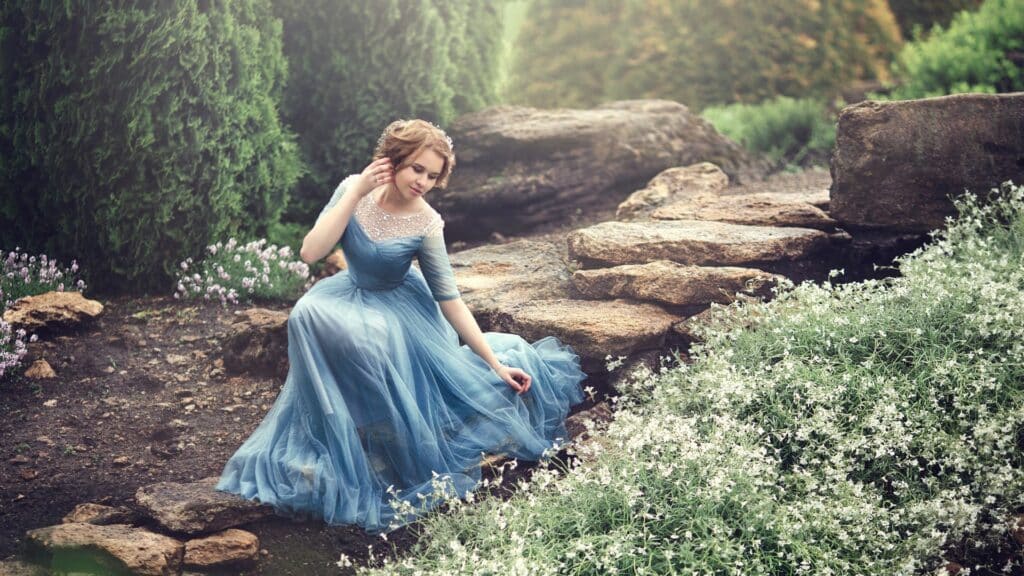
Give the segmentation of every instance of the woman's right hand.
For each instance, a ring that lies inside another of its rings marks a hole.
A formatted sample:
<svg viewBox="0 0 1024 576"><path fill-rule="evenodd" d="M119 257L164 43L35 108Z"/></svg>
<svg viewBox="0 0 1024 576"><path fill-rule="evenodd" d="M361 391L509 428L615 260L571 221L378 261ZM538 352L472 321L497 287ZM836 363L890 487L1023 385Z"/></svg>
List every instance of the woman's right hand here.
<svg viewBox="0 0 1024 576"><path fill-rule="evenodd" d="M364 197L374 189L382 185L392 182L394 178L394 172L389 158L385 157L373 161L365 168L359 176L360 181L356 189L360 197Z"/></svg>

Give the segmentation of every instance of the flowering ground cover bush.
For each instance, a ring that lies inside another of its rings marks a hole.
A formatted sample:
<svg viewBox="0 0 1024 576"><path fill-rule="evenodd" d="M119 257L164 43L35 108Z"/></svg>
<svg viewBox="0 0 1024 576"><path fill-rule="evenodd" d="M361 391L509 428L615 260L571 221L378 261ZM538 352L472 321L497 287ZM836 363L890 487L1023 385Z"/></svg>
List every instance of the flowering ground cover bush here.
<svg viewBox="0 0 1024 576"><path fill-rule="evenodd" d="M219 242L206 248L209 254L201 263L195 264L191 258L181 262L176 284L175 299L203 298L207 300L217 298L225 305L258 299L295 299L312 284L308 265L299 260L293 260L292 248L267 245L265 238L242 245L232 238L226 243Z"/></svg>
<svg viewBox="0 0 1024 576"><path fill-rule="evenodd" d="M61 291L72 288L82 292L86 287L85 282L77 276L79 269L76 261L72 261L71 266L65 269L47 255L31 256L18 248L6 254L0 262L0 315L18 299L26 296L40 294L51 291ZM27 333L23 330L13 330L11 326L0 318L0 380L11 376L20 366L22 360L27 352L25 344ZM35 341L34 334L31 340Z"/></svg>
<svg viewBox="0 0 1024 576"><path fill-rule="evenodd" d="M771 303L736 304L721 308L690 364L662 370L620 397L615 420L600 441L580 447L587 452L564 477L556 468L541 468L511 500L484 499L472 505L455 504L450 513L430 515L417 526L424 538L403 558L362 573L387 574L935 574L953 560L975 575L1019 570L1023 554L1010 536L1015 517L1024 507L1024 293L1024 187L1006 186L986 205L967 195L959 204L959 219L929 245L900 260L902 277L841 285L808 283L781 291Z"/></svg>

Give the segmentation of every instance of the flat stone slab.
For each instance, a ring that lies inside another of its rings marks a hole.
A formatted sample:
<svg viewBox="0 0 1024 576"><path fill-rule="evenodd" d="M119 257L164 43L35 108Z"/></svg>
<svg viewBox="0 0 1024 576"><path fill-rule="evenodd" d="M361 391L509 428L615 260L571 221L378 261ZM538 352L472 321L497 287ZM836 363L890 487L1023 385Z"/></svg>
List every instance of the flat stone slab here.
<svg viewBox="0 0 1024 576"><path fill-rule="evenodd" d="M682 264L727 266L798 260L809 257L829 244L829 236L821 231L808 228L752 226L695 220L641 222L606 222L572 232L568 235L569 256L584 263L586 267L646 263L658 260L671 260Z"/></svg>
<svg viewBox="0 0 1024 576"><path fill-rule="evenodd" d="M125 524L97 525L85 523L67 523L28 531L26 535L26 542L31 556L45 558L49 564L59 565L72 557L86 560L104 573L117 574L127 573L145 576L170 576L180 573L184 552L184 544L173 538Z"/></svg>
<svg viewBox="0 0 1024 576"><path fill-rule="evenodd" d="M751 225L803 227L824 230L834 230L837 226L837 222L818 206L791 194L760 193L745 195L734 195L694 201L677 202L660 207L652 212L651 217L655 219L668 220L698 220L715 221ZM824 204L828 204L827 190L824 194Z"/></svg>
<svg viewBox="0 0 1024 576"><path fill-rule="evenodd" d="M713 302L728 303L734 301L736 292L762 293L779 279L777 275L753 268L731 267L709 267L685 265L666 260L660 260L645 264L616 266L611 268L575 271L572 278L574 284L582 293L595 298L618 297L652 301L673 305L699 305Z"/></svg>
<svg viewBox="0 0 1024 576"><path fill-rule="evenodd" d="M236 495L214 490L219 477L209 477L193 483L162 482L144 486L137 491L135 497L137 503L147 515L169 530L191 534L213 532L245 524L274 514L272 508L254 501L248 501Z"/></svg>
<svg viewBox="0 0 1024 576"><path fill-rule="evenodd" d="M672 325L681 318L651 304L636 303L623 300L601 301L562 299L556 300L526 303L508 313L500 315L496 320L493 329L518 334L531 342L552 334L571 346L584 360L603 360L608 354L628 356L636 351L661 348Z"/></svg>
<svg viewBox="0 0 1024 576"><path fill-rule="evenodd" d="M529 301L566 298L572 290L569 271L564 260L564 249L550 242L521 240L505 244L485 246L453 253L450 258L460 293L469 308L478 316L487 316Z"/></svg>

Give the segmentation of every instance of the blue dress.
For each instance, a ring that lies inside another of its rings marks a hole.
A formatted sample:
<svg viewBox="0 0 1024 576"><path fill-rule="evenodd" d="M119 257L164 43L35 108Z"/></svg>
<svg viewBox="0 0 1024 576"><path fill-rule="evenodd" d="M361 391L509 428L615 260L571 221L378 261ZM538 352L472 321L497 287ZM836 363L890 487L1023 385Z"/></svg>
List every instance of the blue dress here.
<svg viewBox="0 0 1024 576"><path fill-rule="evenodd" d="M586 377L572 348L549 336L531 344L516 335L488 332L485 338L501 363L525 370L532 378L531 388L520 396L468 347L459 345L457 334L441 313L437 302L460 297L444 247L442 217L429 207L409 218L388 214L370 193L360 201L340 241L349 268L315 284L294 306L288 318L289 373L279 395L261 423L227 463L215 489L269 504L281 515L323 518L328 524L358 524L373 534L385 531L416 518L439 501L429 493L441 482L449 493L463 497L479 484L481 454L504 454L524 460L544 460L547 450L568 441L564 422L570 407L583 401L580 382ZM351 176L339 185L320 217L339 201ZM410 265L416 256L421 270Z"/></svg>

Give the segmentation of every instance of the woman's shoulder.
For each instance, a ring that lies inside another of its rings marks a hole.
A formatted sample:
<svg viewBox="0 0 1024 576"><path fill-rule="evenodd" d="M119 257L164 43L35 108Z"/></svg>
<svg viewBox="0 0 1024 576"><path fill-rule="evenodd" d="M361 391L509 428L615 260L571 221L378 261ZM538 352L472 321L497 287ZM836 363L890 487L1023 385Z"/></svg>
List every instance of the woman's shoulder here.
<svg viewBox="0 0 1024 576"><path fill-rule="evenodd" d="M424 211L427 222L424 235L427 236L437 236L442 234L444 225L444 220L440 213L435 209L424 199Z"/></svg>

